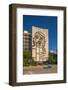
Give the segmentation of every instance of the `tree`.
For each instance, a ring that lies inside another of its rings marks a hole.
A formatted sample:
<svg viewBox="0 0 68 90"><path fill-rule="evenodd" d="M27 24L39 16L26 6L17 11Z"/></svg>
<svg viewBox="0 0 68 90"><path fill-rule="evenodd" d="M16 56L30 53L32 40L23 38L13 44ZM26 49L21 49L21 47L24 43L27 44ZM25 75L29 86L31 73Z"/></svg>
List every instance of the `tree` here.
<svg viewBox="0 0 68 90"><path fill-rule="evenodd" d="M51 64L57 64L57 55L53 53L49 53L48 63L49 62Z"/></svg>
<svg viewBox="0 0 68 90"><path fill-rule="evenodd" d="M30 64L31 56L31 52L28 50L24 50L23 53L23 62L24 66L29 66Z"/></svg>
<svg viewBox="0 0 68 90"><path fill-rule="evenodd" d="M31 55L31 51L28 50L24 50L23 53L23 65L26 66L33 65L31 66L36 66L37 64L38 63L34 61Z"/></svg>
<svg viewBox="0 0 68 90"><path fill-rule="evenodd" d="M23 53L23 58L26 59L30 59L31 57L31 52L28 50L24 50Z"/></svg>

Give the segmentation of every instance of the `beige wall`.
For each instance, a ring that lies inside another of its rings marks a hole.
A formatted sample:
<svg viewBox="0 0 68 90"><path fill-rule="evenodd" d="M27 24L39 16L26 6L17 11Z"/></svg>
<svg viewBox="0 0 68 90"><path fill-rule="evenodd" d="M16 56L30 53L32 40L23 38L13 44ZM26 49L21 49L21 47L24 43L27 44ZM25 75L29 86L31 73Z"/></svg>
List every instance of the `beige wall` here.
<svg viewBox="0 0 68 90"><path fill-rule="evenodd" d="M39 61L40 62L49 60L48 59L48 29L43 29L38 27L32 26L32 57L33 57L35 61Z"/></svg>

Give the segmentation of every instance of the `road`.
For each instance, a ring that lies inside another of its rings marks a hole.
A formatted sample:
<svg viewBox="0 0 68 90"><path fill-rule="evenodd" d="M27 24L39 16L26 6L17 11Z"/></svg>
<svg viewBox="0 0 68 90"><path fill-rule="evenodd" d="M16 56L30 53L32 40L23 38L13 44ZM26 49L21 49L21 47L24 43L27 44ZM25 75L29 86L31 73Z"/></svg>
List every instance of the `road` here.
<svg viewBox="0 0 68 90"><path fill-rule="evenodd" d="M53 65L49 66L47 65L43 66L37 65L39 66L32 66L24 67L23 72L23 74L40 74L53 73L57 73L57 65Z"/></svg>

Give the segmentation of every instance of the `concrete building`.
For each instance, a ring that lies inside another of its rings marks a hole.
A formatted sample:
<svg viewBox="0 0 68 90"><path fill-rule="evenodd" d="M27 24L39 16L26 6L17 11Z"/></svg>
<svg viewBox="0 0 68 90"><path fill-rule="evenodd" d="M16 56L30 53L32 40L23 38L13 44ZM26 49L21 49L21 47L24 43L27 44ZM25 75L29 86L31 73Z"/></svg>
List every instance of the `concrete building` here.
<svg viewBox="0 0 68 90"><path fill-rule="evenodd" d="M34 61L41 62L49 60L48 59L48 29L43 29L38 27L32 26L32 57Z"/></svg>
<svg viewBox="0 0 68 90"><path fill-rule="evenodd" d="M24 50L31 50L31 33L27 32L29 31L24 31L23 34L23 46Z"/></svg>

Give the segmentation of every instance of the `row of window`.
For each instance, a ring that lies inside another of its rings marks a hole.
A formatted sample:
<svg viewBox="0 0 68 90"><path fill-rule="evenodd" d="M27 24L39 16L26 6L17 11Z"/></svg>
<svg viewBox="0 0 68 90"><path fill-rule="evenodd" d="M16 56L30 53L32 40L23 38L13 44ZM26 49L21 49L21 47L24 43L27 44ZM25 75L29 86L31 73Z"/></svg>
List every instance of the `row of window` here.
<svg viewBox="0 0 68 90"><path fill-rule="evenodd" d="M32 39L23 39L23 41L30 41Z"/></svg>
<svg viewBox="0 0 68 90"><path fill-rule="evenodd" d="M29 48L29 44L24 44L24 46L28 46Z"/></svg>
<svg viewBox="0 0 68 90"><path fill-rule="evenodd" d="M22 37L31 38L31 36L27 35L25 35Z"/></svg>
<svg viewBox="0 0 68 90"><path fill-rule="evenodd" d="M22 39L25 41L30 41L32 39L28 38L30 39L27 38Z"/></svg>
<svg viewBox="0 0 68 90"><path fill-rule="evenodd" d="M31 42L29 41L25 41L22 43L27 44L31 44Z"/></svg>

